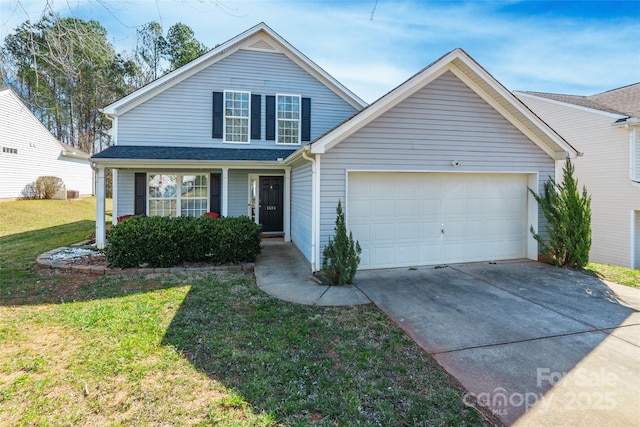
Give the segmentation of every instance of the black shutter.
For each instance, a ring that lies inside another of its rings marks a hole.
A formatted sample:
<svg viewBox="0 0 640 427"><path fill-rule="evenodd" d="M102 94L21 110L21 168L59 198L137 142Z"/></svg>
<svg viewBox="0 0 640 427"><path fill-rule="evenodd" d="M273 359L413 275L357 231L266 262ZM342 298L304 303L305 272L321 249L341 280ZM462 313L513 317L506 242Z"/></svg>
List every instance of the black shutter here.
<svg viewBox="0 0 640 427"><path fill-rule="evenodd" d="M223 138L223 92L213 92L213 105L212 128L212 138L216 138L221 139Z"/></svg>
<svg viewBox="0 0 640 427"><path fill-rule="evenodd" d="M301 141L311 141L311 98L301 98Z"/></svg>
<svg viewBox="0 0 640 427"><path fill-rule="evenodd" d="M266 131L265 140L275 140L276 138L275 132L276 124L276 113L275 96L266 96L266 118L265 116L266 124Z"/></svg>
<svg viewBox="0 0 640 427"><path fill-rule="evenodd" d="M261 125L261 95L257 95L251 94L251 139L260 139Z"/></svg>
<svg viewBox="0 0 640 427"><path fill-rule="evenodd" d="M147 182L146 173L135 173L134 194L134 215L146 215L146 192Z"/></svg>
<svg viewBox="0 0 640 427"><path fill-rule="evenodd" d="M210 173L210 205L209 212L215 212L221 215L220 206L220 187L221 175L218 173Z"/></svg>

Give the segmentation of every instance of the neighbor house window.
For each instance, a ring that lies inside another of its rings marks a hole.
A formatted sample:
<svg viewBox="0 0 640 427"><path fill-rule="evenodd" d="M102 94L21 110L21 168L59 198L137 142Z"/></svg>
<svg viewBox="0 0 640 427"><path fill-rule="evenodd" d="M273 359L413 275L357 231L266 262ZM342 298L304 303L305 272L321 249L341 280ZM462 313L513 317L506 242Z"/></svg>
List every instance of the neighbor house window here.
<svg viewBox="0 0 640 427"><path fill-rule="evenodd" d="M300 132L301 100L300 96L294 95L277 95L276 104L276 109L277 143L284 144L300 144Z"/></svg>
<svg viewBox="0 0 640 427"><path fill-rule="evenodd" d="M148 216L192 216L199 217L208 211L208 175L168 174L148 174L148 197L149 201Z"/></svg>
<svg viewBox="0 0 640 427"><path fill-rule="evenodd" d="M245 143L249 143L250 115L250 93L246 92L224 91L224 118L225 142Z"/></svg>

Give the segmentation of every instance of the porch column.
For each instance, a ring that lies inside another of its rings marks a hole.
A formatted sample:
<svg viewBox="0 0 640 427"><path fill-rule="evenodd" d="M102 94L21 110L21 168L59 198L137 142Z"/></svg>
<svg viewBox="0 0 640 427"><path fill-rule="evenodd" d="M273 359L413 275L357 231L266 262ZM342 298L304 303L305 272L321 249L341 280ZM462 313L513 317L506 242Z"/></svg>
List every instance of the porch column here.
<svg viewBox="0 0 640 427"><path fill-rule="evenodd" d="M229 167L222 167L222 186L221 209L221 215L226 217L228 214L228 173Z"/></svg>
<svg viewBox="0 0 640 427"><path fill-rule="evenodd" d="M117 224L118 210L117 196L118 188L118 170L114 168L111 169L112 173L112 224L115 225Z"/></svg>
<svg viewBox="0 0 640 427"><path fill-rule="evenodd" d="M105 170L104 166L98 166L97 170L96 187L96 244L98 249L102 249L105 248L106 242L106 231L105 227L106 215L106 189Z"/></svg>
<svg viewBox="0 0 640 427"><path fill-rule="evenodd" d="M291 242L290 230L291 218L291 214L290 203L291 205L290 196L291 180L290 173L290 167L285 168L284 189L284 242Z"/></svg>

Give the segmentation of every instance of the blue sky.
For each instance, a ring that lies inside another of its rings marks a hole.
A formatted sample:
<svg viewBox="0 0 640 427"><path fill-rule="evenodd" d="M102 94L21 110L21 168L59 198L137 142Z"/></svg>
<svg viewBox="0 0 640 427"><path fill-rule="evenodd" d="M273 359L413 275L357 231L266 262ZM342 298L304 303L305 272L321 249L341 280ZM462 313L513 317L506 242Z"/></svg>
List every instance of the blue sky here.
<svg viewBox="0 0 640 427"><path fill-rule="evenodd" d="M640 81L640 0L606 1L395 1L388 0L322 1L135 0L0 0L0 35L2 39L25 19L38 20L46 6L63 15L98 20L107 29L109 38L119 51L134 48L136 28L152 20L160 21L165 30L178 21L194 29L197 38L210 48L263 21L311 59L366 101L371 102L395 87L416 72L456 47L463 48L508 89L589 95Z"/></svg>

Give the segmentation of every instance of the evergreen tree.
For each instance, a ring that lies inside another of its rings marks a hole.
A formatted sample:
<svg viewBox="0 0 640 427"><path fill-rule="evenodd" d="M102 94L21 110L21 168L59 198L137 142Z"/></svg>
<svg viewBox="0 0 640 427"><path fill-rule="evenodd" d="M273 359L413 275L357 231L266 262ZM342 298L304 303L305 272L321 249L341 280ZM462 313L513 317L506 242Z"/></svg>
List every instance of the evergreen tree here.
<svg viewBox="0 0 640 427"><path fill-rule="evenodd" d="M346 225L344 215L340 201L339 200L336 211L337 215L334 231L334 238L330 239L323 252L323 263L322 271L331 281L333 285L344 285L354 283L352 282L360 262L360 258L361 248L358 241L354 241L351 231L347 234Z"/></svg>
<svg viewBox="0 0 640 427"><path fill-rule="evenodd" d="M531 227L531 232L540 245L540 249L543 254L551 256L551 260L555 265L578 269L584 267L588 262L589 251L591 246L591 199L584 186L581 195L578 189L578 182L574 177L574 166L567 157L563 171L563 180L561 184L557 184L552 178L545 184L543 194L539 195L529 188L529 190L539 204L548 223L546 228L548 236L548 243Z"/></svg>

